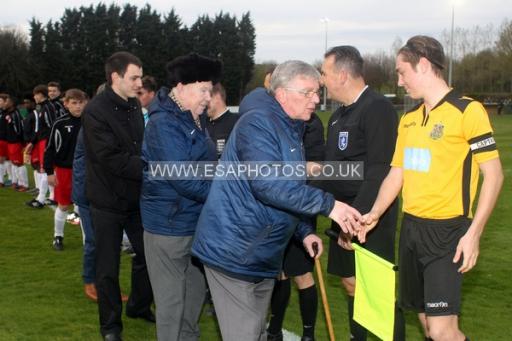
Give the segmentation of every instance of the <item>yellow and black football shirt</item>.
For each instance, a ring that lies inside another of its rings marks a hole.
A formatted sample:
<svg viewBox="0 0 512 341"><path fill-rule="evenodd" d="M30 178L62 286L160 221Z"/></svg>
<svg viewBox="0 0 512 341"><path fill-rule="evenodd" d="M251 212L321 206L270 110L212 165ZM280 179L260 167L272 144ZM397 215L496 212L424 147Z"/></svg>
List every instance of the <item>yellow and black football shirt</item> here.
<svg viewBox="0 0 512 341"><path fill-rule="evenodd" d="M453 89L426 115L424 103L404 114L400 121L395 151L391 166L402 168L404 179L402 192L403 200L403 211L418 217L434 219L444 219L459 216L472 217L471 209L478 185L479 164L499 157L488 116L482 104L469 98L460 96Z"/></svg>

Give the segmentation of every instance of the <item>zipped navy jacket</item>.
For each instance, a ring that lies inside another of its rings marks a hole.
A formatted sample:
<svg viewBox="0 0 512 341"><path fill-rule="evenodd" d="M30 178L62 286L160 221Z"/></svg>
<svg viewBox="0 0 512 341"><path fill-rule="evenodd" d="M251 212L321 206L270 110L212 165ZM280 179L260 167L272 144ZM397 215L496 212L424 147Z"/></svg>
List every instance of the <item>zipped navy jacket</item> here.
<svg viewBox="0 0 512 341"><path fill-rule="evenodd" d="M144 229L153 234L172 236L193 236L195 229L196 223L210 188L211 180L188 179L162 180L157 180L153 175L149 162L160 161L166 162L173 161L216 161L215 146L206 131L206 114L200 115L201 130L196 125L190 111L181 111L168 95L170 90L164 87L160 89L149 107L149 120L145 130L142 151L142 158L145 164L143 175L142 191L140 200L141 214Z"/></svg>
<svg viewBox="0 0 512 341"><path fill-rule="evenodd" d="M280 270L285 249L294 232L300 241L313 232L311 225L305 222L305 216L312 216L318 214L328 215L334 206L334 197L330 194L306 185L306 177L300 178L263 179L251 180L246 177L228 176L228 180L214 179L210 193L199 218L191 252L207 265L238 278L275 278ZM244 161L254 162L283 162L288 164L304 162L304 151L303 144L304 122L290 119L277 101L261 87L248 94L240 109L241 115L231 134L220 161L238 164Z"/></svg>

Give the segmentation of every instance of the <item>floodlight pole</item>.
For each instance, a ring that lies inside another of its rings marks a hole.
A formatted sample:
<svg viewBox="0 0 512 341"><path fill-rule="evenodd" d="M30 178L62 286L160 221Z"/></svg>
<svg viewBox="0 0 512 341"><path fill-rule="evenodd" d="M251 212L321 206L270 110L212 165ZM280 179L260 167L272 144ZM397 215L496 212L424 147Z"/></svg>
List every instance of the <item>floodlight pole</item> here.
<svg viewBox="0 0 512 341"><path fill-rule="evenodd" d="M454 44L454 9L455 5L453 3L452 5L452 16L451 25L450 46L450 57L449 61L448 80L448 84L451 88L452 84L452 80L453 64L454 52L453 54Z"/></svg>
<svg viewBox="0 0 512 341"><path fill-rule="evenodd" d="M321 19L321 23L322 21L325 25L325 52L327 52L328 32L328 24L329 20L326 16L325 18ZM326 108L326 98L327 90L324 84L323 99L323 103L322 108L325 112Z"/></svg>

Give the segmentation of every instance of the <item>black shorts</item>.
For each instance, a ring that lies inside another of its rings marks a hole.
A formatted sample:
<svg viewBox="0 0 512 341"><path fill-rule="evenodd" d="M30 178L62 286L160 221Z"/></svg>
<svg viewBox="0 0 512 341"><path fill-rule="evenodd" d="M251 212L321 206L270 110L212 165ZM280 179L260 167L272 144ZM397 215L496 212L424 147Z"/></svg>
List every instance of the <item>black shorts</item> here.
<svg viewBox="0 0 512 341"><path fill-rule="evenodd" d="M309 272L312 272L314 267L314 259L310 257L303 245L303 244L294 238L292 238L289 243L285 252L283 263L283 271L287 277L293 277L303 275Z"/></svg>
<svg viewBox="0 0 512 341"><path fill-rule="evenodd" d="M429 316L435 316L458 315L460 311L461 289L463 275L457 271L462 263L462 259L456 264L452 262L459 240L467 231L471 223L471 219L464 217L458 217L450 219L437 220L419 218L408 214L404 214L400 239L399 252L399 304L404 309L410 309L424 313Z"/></svg>
<svg viewBox="0 0 512 341"><path fill-rule="evenodd" d="M381 218L378 224L368 235L366 243L361 245L368 250L374 253L392 263L395 261L395 244L396 228L398 212L398 200L395 201ZM355 276L355 258L354 251L347 250L339 246L338 242L330 239L328 257L327 272L331 274L346 278ZM340 227L333 220L331 228L340 231Z"/></svg>
<svg viewBox="0 0 512 341"><path fill-rule="evenodd" d="M285 251L283 262L283 271L286 276L289 277L301 276L309 272L313 272L314 266L314 260L309 254L304 247L302 241L297 240L295 237L292 237ZM316 231L316 217L311 222Z"/></svg>

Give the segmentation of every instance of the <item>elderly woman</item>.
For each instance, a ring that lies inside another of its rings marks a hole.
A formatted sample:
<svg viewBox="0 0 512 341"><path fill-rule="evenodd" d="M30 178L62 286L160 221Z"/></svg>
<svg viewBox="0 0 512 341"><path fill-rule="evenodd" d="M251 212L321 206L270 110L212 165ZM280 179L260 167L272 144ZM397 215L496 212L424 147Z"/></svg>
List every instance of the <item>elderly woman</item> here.
<svg viewBox="0 0 512 341"><path fill-rule="evenodd" d="M149 163L144 172L141 199L141 211L144 230L145 253L156 306L157 340L197 340L199 336L198 323L206 289L204 276L191 257L190 250L197 220L210 188L210 181L195 179L156 179L150 171ZM175 59L167 64L168 77L167 81L169 88L161 88L149 107L149 121L146 128L142 150L143 160L147 163L158 161L164 162L175 161L183 162L210 161L216 160L215 146L206 131L204 112L210 102L212 86L219 81L222 67L221 62L195 54L190 54Z"/></svg>

